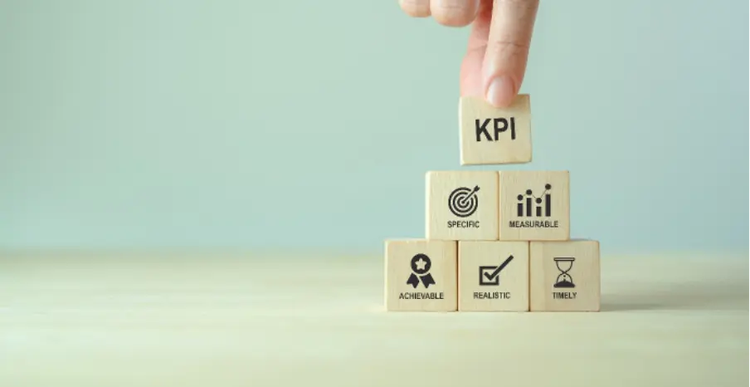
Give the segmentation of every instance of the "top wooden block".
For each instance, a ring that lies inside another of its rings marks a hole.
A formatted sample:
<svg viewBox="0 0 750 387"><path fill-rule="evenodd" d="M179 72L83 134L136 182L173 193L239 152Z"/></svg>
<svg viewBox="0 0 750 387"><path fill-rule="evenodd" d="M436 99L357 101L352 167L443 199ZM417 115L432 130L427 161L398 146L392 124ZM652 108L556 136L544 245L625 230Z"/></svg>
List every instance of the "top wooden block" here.
<svg viewBox="0 0 750 387"><path fill-rule="evenodd" d="M473 97L461 97L459 107L460 139L460 159L461 165L513 164L528 163L532 158L530 100L529 95L522 94L517 96L513 103L507 108L499 109L494 107L481 98Z"/></svg>

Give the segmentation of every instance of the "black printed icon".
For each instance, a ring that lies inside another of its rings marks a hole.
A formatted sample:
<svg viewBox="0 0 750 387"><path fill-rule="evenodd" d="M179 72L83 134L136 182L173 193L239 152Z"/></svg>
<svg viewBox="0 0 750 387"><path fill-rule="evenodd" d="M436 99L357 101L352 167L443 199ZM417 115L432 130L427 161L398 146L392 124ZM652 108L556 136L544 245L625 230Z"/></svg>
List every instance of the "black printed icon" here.
<svg viewBox="0 0 750 387"><path fill-rule="evenodd" d="M431 259L426 255L421 253L414 256L411 260L411 268L413 272L408 279L406 283L416 288L421 281L425 288L427 288L431 285L437 284L429 272L431 265Z"/></svg>
<svg viewBox="0 0 750 387"><path fill-rule="evenodd" d="M546 184L543 193L538 197L534 195L531 189L525 190L525 195L523 194L518 195L517 214L518 217L530 217L534 216L539 217L551 217L551 201L552 197L550 191L552 187L550 184Z"/></svg>
<svg viewBox="0 0 750 387"><path fill-rule="evenodd" d="M450 195L448 201L448 205L451 212L458 217L467 217L472 215L478 208L478 197L476 193L480 190L479 186L475 186L472 190L466 187L461 187L454 190Z"/></svg>
<svg viewBox="0 0 750 387"><path fill-rule="evenodd" d="M555 257L554 260L556 264L557 268L560 272L554 285L553 284L554 288L575 288L575 283L574 285L571 275L567 273L572 269L573 263L576 259L573 257Z"/></svg>
<svg viewBox="0 0 750 387"><path fill-rule="evenodd" d="M499 266L479 266L479 286L485 286L500 285L500 272L513 260L513 256L511 255Z"/></svg>

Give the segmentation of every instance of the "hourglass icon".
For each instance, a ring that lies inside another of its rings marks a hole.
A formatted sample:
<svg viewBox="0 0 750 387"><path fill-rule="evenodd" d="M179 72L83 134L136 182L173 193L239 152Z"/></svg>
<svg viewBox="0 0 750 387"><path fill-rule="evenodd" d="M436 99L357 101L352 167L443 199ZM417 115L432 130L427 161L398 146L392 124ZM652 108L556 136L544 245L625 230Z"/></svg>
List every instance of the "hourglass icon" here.
<svg viewBox="0 0 750 387"><path fill-rule="evenodd" d="M575 257L555 257L554 260L556 264L557 268L561 273L557 277L556 283L554 284L554 288L574 288L575 286L572 280L572 278L568 273L572 268Z"/></svg>

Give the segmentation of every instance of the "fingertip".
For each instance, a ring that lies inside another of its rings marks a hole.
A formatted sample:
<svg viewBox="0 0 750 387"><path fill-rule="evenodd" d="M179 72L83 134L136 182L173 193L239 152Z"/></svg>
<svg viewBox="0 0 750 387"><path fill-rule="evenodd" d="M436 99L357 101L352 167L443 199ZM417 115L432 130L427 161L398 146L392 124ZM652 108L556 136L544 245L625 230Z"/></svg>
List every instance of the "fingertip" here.
<svg viewBox="0 0 750 387"><path fill-rule="evenodd" d="M487 101L492 105L498 108L504 108L510 106L516 96L517 88L515 81L509 76L505 75L502 75L494 78L489 84L486 95Z"/></svg>
<svg viewBox="0 0 750 387"><path fill-rule="evenodd" d="M433 18L440 24L447 27L463 27L467 26L471 24L473 20L473 15L464 14L455 12L445 12L437 11L432 14Z"/></svg>
<svg viewBox="0 0 750 387"><path fill-rule="evenodd" d="M467 20L466 18L449 16L441 14L433 14L433 18L440 24L447 27L463 27L467 26L471 24L471 20Z"/></svg>
<svg viewBox="0 0 750 387"><path fill-rule="evenodd" d="M412 17L422 18L431 16L430 4L430 0L399 0L400 7L406 14Z"/></svg>
<svg viewBox="0 0 750 387"><path fill-rule="evenodd" d="M464 27L470 25L474 20L476 16L478 7L478 0L432 0L430 5L432 16L439 24L451 27Z"/></svg>

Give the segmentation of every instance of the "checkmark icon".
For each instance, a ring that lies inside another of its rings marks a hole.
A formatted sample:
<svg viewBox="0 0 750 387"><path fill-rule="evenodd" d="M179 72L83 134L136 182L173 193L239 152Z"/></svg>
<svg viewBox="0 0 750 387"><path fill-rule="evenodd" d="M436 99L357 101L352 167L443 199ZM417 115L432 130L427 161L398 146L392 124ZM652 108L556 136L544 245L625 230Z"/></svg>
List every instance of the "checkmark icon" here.
<svg viewBox="0 0 750 387"><path fill-rule="evenodd" d="M513 256L511 255L499 266L480 266L479 271L480 279L479 284L484 286L495 285L499 285L499 275L502 270L513 260Z"/></svg>

